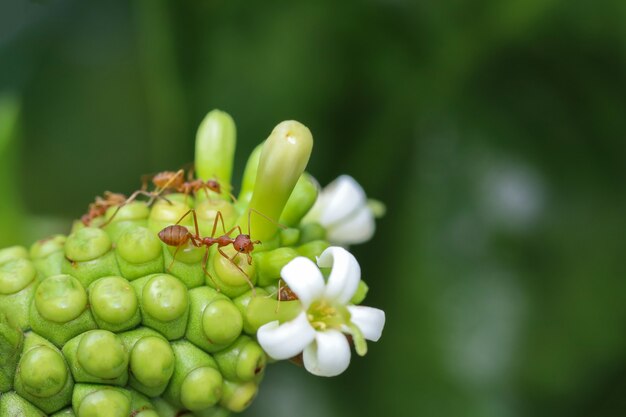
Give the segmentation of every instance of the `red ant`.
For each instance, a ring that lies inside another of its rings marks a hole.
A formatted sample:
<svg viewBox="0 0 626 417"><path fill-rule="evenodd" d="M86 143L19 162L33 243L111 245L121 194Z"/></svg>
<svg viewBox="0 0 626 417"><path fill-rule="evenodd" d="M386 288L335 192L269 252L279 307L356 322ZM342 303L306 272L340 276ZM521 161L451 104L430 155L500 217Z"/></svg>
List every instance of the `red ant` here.
<svg viewBox="0 0 626 417"><path fill-rule="evenodd" d="M126 197L122 194L114 193L107 191L104 194L104 198L97 196L94 202L89 205L88 209L88 213L83 215L81 218L82 223L86 226L90 226L91 222L96 218L104 215L109 208L116 205L122 204L126 201Z"/></svg>
<svg viewBox="0 0 626 417"><path fill-rule="evenodd" d="M253 211L267 219L275 223L275 221L254 209L249 209L248 216L248 234L243 234L240 226L235 226L228 231L226 231L222 214L219 210L217 212L210 237L200 237L198 223L195 209L191 209L181 217L175 225L168 226L160 231L158 235L161 240L167 245L176 247L173 257L172 262L168 268L171 268L179 249L189 242L196 247L206 246L206 251L202 261L202 265L203 271L211 278L217 289L217 284L206 268L208 260L209 249L212 245L217 244L217 250L222 256L230 261L245 277L254 294L255 288L247 274L240 266L235 263L235 260L239 254L245 254L248 265L252 265L252 258L251 253L254 249L254 245L262 243L258 240L254 241L250 238L250 216ZM190 213L192 214L194 223L195 234L192 234L186 227L179 224ZM221 248L232 244L236 252L231 258ZM214 237L217 228L218 220L221 221L224 234L218 237ZM234 239L229 235L237 229L239 233Z"/></svg>
<svg viewBox="0 0 626 417"><path fill-rule="evenodd" d="M129 198L122 202L113 214L101 227L107 226L115 217L121 209L121 208L135 200L138 196L143 195L149 197L147 204L149 206L157 199L159 198L171 203L168 199L160 195L167 191L172 191L182 193L186 195L192 194L197 194L200 190L204 190L208 198L209 197L208 190L221 194L222 190L220 183L213 179L205 181L200 179L184 181L184 170L174 171L164 171L156 174L151 179L156 189L150 192L146 190L147 186L147 182L144 177L142 188L134 192ZM234 202L236 197L229 193Z"/></svg>

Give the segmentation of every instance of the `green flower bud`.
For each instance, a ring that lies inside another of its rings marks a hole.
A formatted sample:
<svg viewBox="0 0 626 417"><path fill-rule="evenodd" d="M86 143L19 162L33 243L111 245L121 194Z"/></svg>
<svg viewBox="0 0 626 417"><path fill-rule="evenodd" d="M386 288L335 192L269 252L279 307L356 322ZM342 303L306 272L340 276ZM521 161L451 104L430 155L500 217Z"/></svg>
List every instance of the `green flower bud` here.
<svg viewBox="0 0 626 417"><path fill-rule="evenodd" d="M256 181L256 178L261 154L264 142L256 147L249 156L243 175L241 189L237 201L237 205L238 211L242 212L248 206L251 199Z"/></svg>
<svg viewBox="0 0 626 417"><path fill-rule="evenodd" d="M90 312L87 308L87 296L83 288L76 278L66 275L58 275L44 279L38 287L34 297L34 302L30 304L29 317L30 323L33 330L59 347L72 338L86 331L96 328L96 324Z"/></svg>
<svg viewBox="0 0 626 417"><path fill-rule="evenodd" d="M50 415L50 417L74 417L76 416L72 408L70 407L69 407Z"/></svg>
<svg viewBox="0 0 626 417"><path fill-rule="evenodd" d="M267 361L267 356L261 347L249 337L242 335L237 340L237 341L227 348L213 355L224 377L231 381L242 382L256 380L260 379L265 369Z"/></svg>
<svg viewBox="0 0 626 417"><path fill-rule="evenodd" d="M222 407L218 406L214 406L203 410L196 411L192 414L196 417L228 417L231 413L230 411Z"/></svg>
<svg viewBox="0 0 626 417"><path fill-rule="evenodd" d="M65 255L66 259L62 265L62 273L76 277L84 287L88 287L92 282L101 277L120 274L112 247L112 242L106 232L98 228L88 227L79 230L68 237L65 246Z"/></svg>
<svg viewBox="0 0 626 417"><path fill-rule="evenodd" d="M202 287L189 291L190 303L190 318L185 336L190 341L207 352L214 352L223 349L234 341L242 332L243 320L241 314L235 305L226 297L211 288Z"/></svg>
<svg viewBox="0 0 626 417"><path fill-rule="evenodd" d="M280 272L283 267L292 260L299 255L294 248L279 248L270 251L255 253L253 256L258 276L258 285L264 287L276 283L280 277Z"/></svg>
<svg viewBox="0 0 626 417"><path fill-rule="evenodd" d="M117 244L116 254L118 265L122 274L126 279L131 280L151 274L163 271L163 249L160 241L155 233L148 229L143 227L129 227L120 237Z"/></svg>
<svg viewBox="0 0 626 417"><path fill-rule="evenodd" d="M93 330L82 334L68 341L63 347L63 352L76 382L93 382L124 386L128 379L128 367L129 355L122 341L114 333L104 330Z"/></svg>
<svg viewBox="0 0 626 417"><path fill-rule="evenodd" d="M128 417L131 412L131 394L126 390L119 388L102 385L82 384L76 384L72 399L72 404L77 417Z"/></svg>
<svg viewBox="0 0 626 417"><path fill-rule="evenodd" d="M22 348L23 340L23 335L19 328L8 320L4 313L0 309L0 358L3 358L0 362L0 393L6 392L12 389L15 372Z"/></svg>
<svg viewBox="0 0 626 417"><path fill-rule="evenodd" d="M11 260L20 259L29 259L28 251L24 247L20 246L14 246L6 248L0 250L0 265Z"/></svg>
<svg viewBox="0 0 626 417"><path fill-rule="evenodd" d="M326 230L320 224L316 223L308 223L301 226L300 229L301 232L300 237L300 244L305 244L313 241L326 239Z"/></svg>
<svg viewBox="0 0 626 417"><path fill-rule="evenodd" d="M139 417L159 417L159 416L154 409L154 405L152 404L150 400L140 393L133 390L129 390L131 397L131 411L130 416Z"/></svg>
<svg viewBox="0 0 626 417"><path fill-rule="evenodd" d="M182 406L192 411L201 410L213 406L221 399L223 379L213 358L187 341L183 340L171 343L176 357L176 364L174 374L170 383L164 394L164 398L173 404Z"/></svg>
<svg viewBox="0 0 626 417"><path fill-rule="evenodd" d="M251 381L243 383L238 383L226 380L224 380L224 390L222 400L219 404L227 409L234 412L242 412L252 403L258 391L258 387L257 384Z"/></svg>
<svg viewBox="0 0 626 417"><path fill-rule="evenodd" d="M36 274L36 270L33 264L30 260L22 258L18 258L0 264L0 294L4 295L8 295L16 293L22 290L35 280Z"/></svg>
<svg viewBox="0 0 626 417"><path fill-rule="evenodd" d="M89 288L89 301L92 313L96 322L101 329L117 332L127 330L136 327L141 321L141 317L139 309L137 297L135 292L127 280L121 277L106 277L96 280Z"/></svg>
<svg viewBox="0 0 626 417"><path fill-rule="evenodd" d="M216 247L211 248L210 260L208 263L208 272L212 275L206 277L206 284L213 287L217 286L217 289L231 298L239 295L250 289L250 284L254 285L256 281L256 269L254 263L248 264L245 255L239 254L231 261L236 252L232 245L227 247L223 247L222 250L227 256L223 256L218 252Z"/></svg>
<svg viewBox="0 0 626 417"><path fill-rule="evenodd" d="M295 121L285 121L276 126L264 144L261 154L252 198L250 202L250 207L276 221L280 218L282 211L298 180L307 165L313 145L312 135L307 127ZM248 213L244 213L237 223L241 225L243 230L253 230L254 238L263 241L269 241L276 235L277 225L260 216L250 216L250 228L248 228Z"/></svg>
<svg viewBox="0 0 626 417"><path fill-rule="evenodd" d="M195 158L195 166L198 178L203 180L216 179L222 183L222 185L230 183L232 175L233 162L236 143L236 129L235 124L231 116L224 112L216 109L209 112L202 121L198 129L196 137Z"/></svg>
<svg viewBox="0 0 626 417"><path fill-rule="evenodd" d="M188 212L193 205L193 200L190 196L186 196L173 194L169 194L166 198L170 201L159 200L154 204L150 212L148 223L148 228L156 234L164 228L170 225L175 224ZM186 226L192 226L192 216L188 216L179 224Z"/></svg>
<svg viewBox="0 0 626 417"><path fill-rule="evenodd" d="M280 246L294 246L299 242L300 238L300 229L296 228L289 228L285 229L281 229L279 232L279 238Z"/></svg>
<svg viewBox="0 0 626 417"><path fill-rule="evenodd" d="M74 385L70 372L62 354L55 346L43 338L33 333L29 333L26 337L24 345L24 351L20 360L15 379L15 389L17 393L48 414L59 410L71 403L72 390Z"/></svg>
<svg viewBox="0 0 626 417"><path fill-rule="evenodd" d="M181 409L181 406L175 406L169 403L160 397L152 398L152 400L154 406L160 417L191 417L192 415L191 411ZM196 413L193 414L196 415Z"/></svg>
<svg viewBox="0 0 626 417"><path fill-rule="evenodd" d="M205 284L205 274L202 267L202 263L206 252L206 248L198 248L188 243L186 246L182 247L176 252L177 248L168 246L164 250L164 263L167 273L177 278L189 289L198 287ZM176 257L174 260L174 253L176 253Z"/></svg>
<svg viewBox="0 0 626 417"><path fill-rule="evenodd" d="M362 280L359 283L356 291L350 302L352 304L358 305L358 304L362 303L366 296L369 290L369 288L367 284Z"/></svg>
<svg viewBox="0 0 626 417"><path fill-rule="evenodd" d="M173 373L175 361L173 352L169 343L161 334L148 328L138 328L138 329L122 333L118 335L126 348L130 353L130 363L129 361L130 372L129 385L138 391L150 397L155 397L161 395L167 386Z"/></svg>
<svg viewBox="0 0 626 417"><path fill-rule="evenodd" d="M289 198L281 215L279 222L284 225L291 227L297 226L306 213L311 209L317 198L319 191L319 185L315 179L308 173L304 173L300 177L297 182L294 189Z"/></svg>
<svg viewBox="0 0 626 417"><path fill-rule="evenodd" d="M64 246L67 238L63 235L56 235L46 239L40 240L34 243L30 249L30 255L37 270L45 277L55 275L61 274L62 263L64 259Z"/></svg>
<svg viewBox="0 0 626 417"><path fill-rule="evenodd" d="M189 298L187 289L180 280L170 275L164 274L156 274L148 277L141 278L132 282L140 302L143 325L154 329L160 332L169 340L174 340L183 336L185 332L189 310Z"/></svg>
<svg viewBox="0 0 626 417"><path fill-rule="evenodd" d="M206 237L211 236L212 230L218 210L221 214L224 222L224 227L222 227L222 223L218 221L218 222L214 237L221 235L233 227L238 215L232 203L228 201L216 199L202 201L196 205L196 210L199 226L199 231L201 236ZM194 233L193 229L191 229L193 234Z"/></svg>
<svg viewBox="0 0 626 417"><path fill-rule="evenodd" d="M14 392L10 392L0 396L0 416L38 417L46 417L46 413L33 405L31 403Z"/></svg>
<svg viewBox="0 0 626 417"><path fill-rule="evenodd" d="M15 258L0 264L0 309L11 313L12 321L22 329L26 329L30 326L28 316L28 310L37 285L36 275L37 276L36 270L32 262L27 259L21 258Z"/></svg>
<svg viewBox="0 0 626 417"><path fill-rule="evenodd" d="M294 319L302 310L302 306L299 300L287 301L278 301L276 293L271 295L265 291L260 292L257 288L257 295L255 296L249 292L235 299L235 303L242 313L244 320L244 331L251 335L255 335L259 327L269 322L277 320L282 323Z"/></svg>
<svg viewBox="0 0 626 417"><path fill-rule="evenodd" d="M330 246L329 242L322 240L315 240L304 244L296 248L299 255L306 257L315 262L320 255L325 250Z"/></svg>
<svg viewBox="0 0 626 417"><path fill-rule="evenodd" d="M147 227L150 210L145 202L134 201L121 207L116 206L110 207L102 218L102 223L109 220L114 214L115 216L104 228L104 229L110 237L112 241L116 243L122 235L129 229L137 227ZM91 224L97 225L96 221Z"/></svg>

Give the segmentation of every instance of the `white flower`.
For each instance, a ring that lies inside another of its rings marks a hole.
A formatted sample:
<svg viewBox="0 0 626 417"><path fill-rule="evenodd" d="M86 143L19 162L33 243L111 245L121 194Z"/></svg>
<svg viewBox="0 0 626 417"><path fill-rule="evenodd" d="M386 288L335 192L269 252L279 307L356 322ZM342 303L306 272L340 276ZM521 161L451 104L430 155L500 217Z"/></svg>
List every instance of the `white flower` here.
<svg viewBox="0 0 626 417"><path fill-rule="evenodd" d="M357 353L362 356L367 350L365 340L377 341L380 337L385 323L385 312L379 309L348 304L354 295L360 282L360 267L354 256L341 247L329 247L319 256L317 266L306 257L297 257L282 268L281 276L290 288L300 299L303 310L294 320L280 324L277 320L261 326L257 333L258 342L273 359L289 359L302 352L305 369L318 376L335 376L341 374L348 367L351 355L349 343L344 333L351 334ZM325 268L332 267L327 283L318 267Z"/></svg>
<svg viewBox="0 0 626 417"><path fill-rule="evenodd" d="M304 218L303 223L317 222L327 230L327 240L334 244L345 245L362 243L371 239L375 230L375 216L370 206L363 188L351 177L347 175L342 175L336 179L322 190L314 205Z"/></svg>

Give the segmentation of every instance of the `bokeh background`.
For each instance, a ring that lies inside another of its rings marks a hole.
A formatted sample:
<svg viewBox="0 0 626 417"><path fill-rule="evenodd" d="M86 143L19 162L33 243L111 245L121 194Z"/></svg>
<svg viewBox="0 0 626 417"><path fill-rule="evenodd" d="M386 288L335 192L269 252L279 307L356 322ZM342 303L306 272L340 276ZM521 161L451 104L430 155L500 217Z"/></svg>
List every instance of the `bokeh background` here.
<svg viewBox="0 0 626 417"><path fill-rule="evenodd" d="M70 219L81 215L95 195L110 190L128 193L137 188L141 174L179 167L193 159L194 133L201 119L213 107L232 114L238 126L237 171L241 172L248 153L283 119L296 119L311 127L316 143L309 169L324 185L342 173L351 173L372 196L386 202L388 210L373 241L354 248L371 289L366 304L386 309L388 321L383 338L339 378L320 380L289 364L270 367L258 398L245 416L436 416L516 417L529 416L626 416L626 1L509 0L505 1L318 0L279 2L140 0L136 1L10 0L0 3L0 245L25 244L56 231L68 232Z"/></svg>

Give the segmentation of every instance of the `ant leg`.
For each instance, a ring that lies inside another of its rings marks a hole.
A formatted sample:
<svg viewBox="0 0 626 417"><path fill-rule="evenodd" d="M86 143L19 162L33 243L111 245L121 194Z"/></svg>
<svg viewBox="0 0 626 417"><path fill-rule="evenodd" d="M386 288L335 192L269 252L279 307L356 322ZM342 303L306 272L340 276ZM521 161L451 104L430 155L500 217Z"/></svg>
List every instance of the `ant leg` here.
<svg viewBox="0 0 626 417"><path fill-rule="evenodd" d="M207 267L209 255L209 247L207 246L203 260L201 265L204 273L209 276L209 277L215 286L215 289L219 292L221 291L218 284L217 283L211 274L208 272Z"/></svg>
<svg viewBox="0 0 626 417"><path fill-rule="evenodd" d="M246 273L240 266L236 264L235 259L239 254L239 252L237 252L232 256L234 257L229 257L226 253L222 251L222 249L218 247L218 251L222 256L230 261L245 277L248 284L252 290L254 296L255 295L256 297L256 291L254 286L250 278Z"/></svg>
<svg viewBox="0 0 626 417"><path fill-rule="evenodd" d="M215 234L217 226L218 218L221 222L223 231L225 235L231 234L226 232L223 216L221 212L219 211L218 210L215 218L213 227L211 235L212 238L215 237ZM233 229L232 228L230 232L232 232Z"/></svg>
<svg viewBox="0 0 626 417"><path fill-rule="evenodd" d="M113 214L105 223L100 226L100 228L103 228L110 224L111 222L116 216L121 209L128 204L132 202L140 195L150 196L151 194L150 193L143 190L137 190L127 199L121 204L119 205Z"/></svg>
<svg viewBox="0 0 626 417"><path fill-rule="evenodd" d="M193 217L195 231L195 235L192 237L198 238L198 240L200 236L199 233L199 229L197 217L195 209L189 209L175 224L177 225L187 216L191 213ZM197 246L195 243L194 241L194 245Z"/></svg>
<svg viewBox="0 0 626 417"><path fill-rule="evenodd" d="M249 208L248 211L248 234L251 235L250 226L251 228L251 216L252 212L256 213L277 226L283 229L289 229L284 225L280 224L280 223L264 214L257 210L253 208Z"/></svg>

